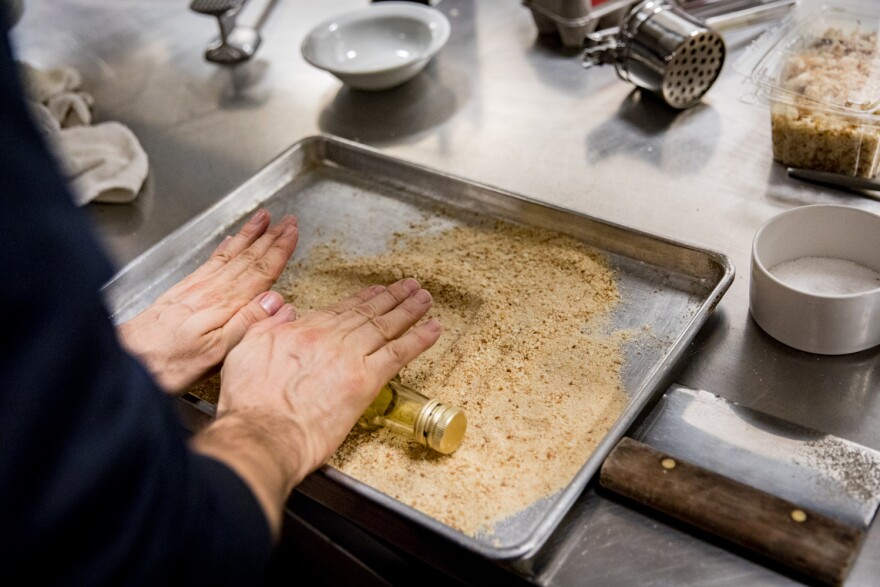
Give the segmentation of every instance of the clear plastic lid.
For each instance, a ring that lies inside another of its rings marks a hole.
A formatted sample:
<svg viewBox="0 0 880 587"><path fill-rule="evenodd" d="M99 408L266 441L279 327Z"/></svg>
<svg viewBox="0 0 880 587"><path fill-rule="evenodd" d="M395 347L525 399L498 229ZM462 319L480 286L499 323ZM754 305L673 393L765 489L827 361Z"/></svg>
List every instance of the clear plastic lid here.
<svg viewBox="0 0 880 587"><path fill-rule="evenodd" d="M878 43L880 16L861 14L843 8L826 6L810 12L796 11L778 27L766 33L749 46L735 68L748 77L755 86L757 96L770 100L813 105L822 109L861 115L875 115L880 107L880 47Z"/></svg>

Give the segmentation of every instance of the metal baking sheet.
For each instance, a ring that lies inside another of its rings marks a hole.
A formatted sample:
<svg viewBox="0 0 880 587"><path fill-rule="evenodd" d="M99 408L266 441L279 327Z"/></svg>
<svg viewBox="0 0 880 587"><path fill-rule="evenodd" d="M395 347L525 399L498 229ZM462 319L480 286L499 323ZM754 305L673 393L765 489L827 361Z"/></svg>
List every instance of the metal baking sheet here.
<svg viewBox="0 0 880 587"><path fill-rule="evenodd" d="M624 412L566 488L499 523L491 534L470 537L332 468L324 467L298 488L318 502L369 503L373 507L355 522L382 535L391 527L408 527L437 534L472 552L499 561L529 556L540 548L581 493L613 446L639 416L670 384L671 371L733 281L734 265L724 254L627 228L393 158L365 146L328 136L313 136L298 142L237 189L123 268L103 289L117 323L132 317L184 276L200 265L225 235L231 232L258 207L266 207L276 218L288 212L299 216L300 236L296 257L306 256L315 245L333 240L349 251L365 254L382 252L386 239L439 206L472 212L480 216L556 230L575 237L603 252L617 272L622 300L612 316L613 327L623 329L649 327L653 336L627 344L621 378L630 401ZM194 412L201 417L213 415L214 406L191 396L183 400L184 412ZM361 508L341 508L348 516L358 516Z"/></svg>

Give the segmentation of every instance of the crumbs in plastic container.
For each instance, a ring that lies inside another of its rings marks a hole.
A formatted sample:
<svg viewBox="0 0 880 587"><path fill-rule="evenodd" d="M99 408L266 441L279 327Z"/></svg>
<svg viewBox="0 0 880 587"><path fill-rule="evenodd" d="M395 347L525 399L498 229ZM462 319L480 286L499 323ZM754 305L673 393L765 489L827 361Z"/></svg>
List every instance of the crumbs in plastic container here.
<svg viewBox="0 0 880 587"><path fill-rule="evenodd" d="M880 163L880 117L877 112L880 101L880 52L878 48L878 28L880 17L856 14L843 9L826 7L807 15L797 14L783 25L753 44L743 61L755 63L749 74L759 101L769 105L774 159L787 166L818 170L860 177L875 177Z"/></svg>

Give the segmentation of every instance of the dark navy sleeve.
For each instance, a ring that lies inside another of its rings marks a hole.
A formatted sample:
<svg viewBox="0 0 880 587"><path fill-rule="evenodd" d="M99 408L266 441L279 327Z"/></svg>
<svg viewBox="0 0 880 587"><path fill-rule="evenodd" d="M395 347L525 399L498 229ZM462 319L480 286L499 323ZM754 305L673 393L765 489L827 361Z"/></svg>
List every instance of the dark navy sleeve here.
<svg viewBox="0 0 880 587"><path fill-rule="evenodd" d="M187 437L171 399L161 392L145 369L121 348L98 289L111 277L112 268L99 245L84 210L74 206L61 177L26 110L7 38L3 37L0 49L0 558L5 576L28 577L28 583L78 585L254 584L267 564L272 550L268 524L257 501L243 481L225 465L187 450Z"/></svg>

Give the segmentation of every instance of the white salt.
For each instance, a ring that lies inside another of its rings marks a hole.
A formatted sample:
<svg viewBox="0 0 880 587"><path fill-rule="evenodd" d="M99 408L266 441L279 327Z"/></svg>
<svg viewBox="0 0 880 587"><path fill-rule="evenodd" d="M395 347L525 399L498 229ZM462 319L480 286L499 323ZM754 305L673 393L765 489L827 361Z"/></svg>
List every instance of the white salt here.
<svg viewBox="0 0 880 587"><path fill-rule="evenodd" d="M880 287L880 273L859 263L841 259L824 257L805 257L781 263L769 269L770 273L778 279L793 288L808 293L828 295L855 294L871 290Z"/></svg>

